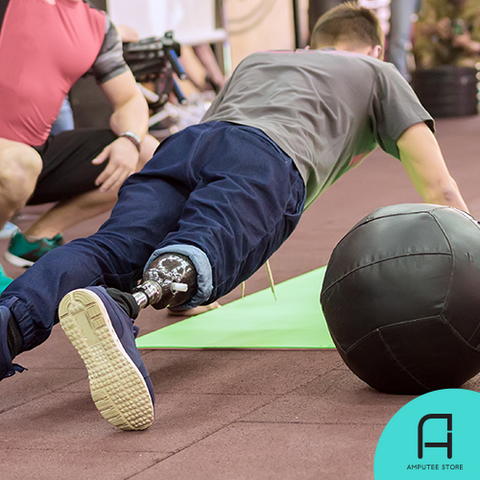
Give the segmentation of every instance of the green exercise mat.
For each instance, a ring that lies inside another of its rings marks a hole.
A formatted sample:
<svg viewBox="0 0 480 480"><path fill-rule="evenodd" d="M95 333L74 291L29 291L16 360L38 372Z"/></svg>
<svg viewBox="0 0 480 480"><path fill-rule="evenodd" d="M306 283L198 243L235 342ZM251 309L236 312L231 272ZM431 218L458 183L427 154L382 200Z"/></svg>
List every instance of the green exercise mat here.
<svg viewBox="0 0 480 480"><path fill-rule="evenodd" d="M137 338L137 348L168 348L177 349L185 348L200 349L204 348L273 349L305 349L334 348L333 342L329 334L319 302L319 295L325 272L324 267L279 284L275 288L277 300L273 296L272 291L268 289L255 293L211 311L187 319Z"/></svg>

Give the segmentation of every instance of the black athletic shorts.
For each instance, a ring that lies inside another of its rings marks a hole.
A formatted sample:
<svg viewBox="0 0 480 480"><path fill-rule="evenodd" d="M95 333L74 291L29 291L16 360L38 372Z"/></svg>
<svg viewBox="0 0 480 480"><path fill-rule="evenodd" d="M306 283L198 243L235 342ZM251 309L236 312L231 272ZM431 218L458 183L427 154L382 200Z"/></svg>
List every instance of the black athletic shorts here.
<svg viewBox="0 0 480 480"><path fill-rule="evenodd" d="M41 155L43 162L43 168L39 176L36 187L32 196L26 204L34 205L71 199L77 195L96 189L95 180L106 167L108 160L99 165L94 165L90 162L108 145L118 137L110 130L92 129L76 129L69 131L64 131L57 135L49 137L44 145L33 148Z"/></svg>

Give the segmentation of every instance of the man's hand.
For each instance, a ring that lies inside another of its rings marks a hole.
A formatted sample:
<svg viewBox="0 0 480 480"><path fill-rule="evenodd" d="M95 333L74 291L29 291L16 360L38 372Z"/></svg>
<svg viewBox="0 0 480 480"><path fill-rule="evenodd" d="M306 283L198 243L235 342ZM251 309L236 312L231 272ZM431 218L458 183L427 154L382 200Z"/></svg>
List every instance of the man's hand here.
<svg viewBox="0 0 480 480"><path fill-rule="evenodd" d="M468 32L461 35L457 35L453 37L452 41L452 45L458 48L462 48L466 51L471 54L480 54L480 43L472 40L470 35Z"/></svg>
<svg viewBox="0 0 480 480"><path fill-rule="evenodd" d="M453 34L452 26L452 22L450 18L446 17L443 17L437 22L436 27L436 32L439 36L440 38L445 40L451 38Z"/></svg>
<svg viewBox="0 0 480 480"><path fill-rule="evenodd" d="M147 103L136 82L133 73L129 70L108 80L100 85L103 92L113 107L113 112L110 118L110 128L117 136L127 132L134 132L141 141L148 131L148 116L149 112ZM105 169L96 180L96 184L101 192L116 191L130 174L135 171L138 164L139 154L136 147L129 138L120 136L103 150L92 162L98 166L108 159L108 163Z"/></svg>
<svg viewBox="0 0 480 480"><path fill-rule="evenodd" d="M452 39L452 44L454 47L461 48L468 50L471 42L471 38L469 33L468 32L460 35L454 35Z"/></svg>
<svg viewBox="0 0 480 480"><path fill-rule="evenodd" d="M128 176L134 173L139 157L139 153L131 141L126 138L120 137L106 147L91 163L99 165L108 160L108 164L104 170L97 178L95 182L101 192L115 191L121 186Z"/></svg>

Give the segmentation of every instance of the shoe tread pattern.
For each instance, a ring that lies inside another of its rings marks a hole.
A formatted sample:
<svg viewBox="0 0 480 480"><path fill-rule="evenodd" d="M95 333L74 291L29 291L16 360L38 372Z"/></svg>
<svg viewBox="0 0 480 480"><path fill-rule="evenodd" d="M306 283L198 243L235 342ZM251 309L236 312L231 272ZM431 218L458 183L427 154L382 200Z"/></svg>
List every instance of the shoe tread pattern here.
<svg viewBox="0 0 480 480"><path fill-rule="evenodd" d="M112 325L108 314L101 300L95 293L88 290L80 289L67 294L62 300L59 306L59 317L62 328L84 362L87 369L92 398L97 408L105 419L113 425L122 430L142 430L147 428L153 423L154 409L148 389L143 376L124 349Z"/></svg>

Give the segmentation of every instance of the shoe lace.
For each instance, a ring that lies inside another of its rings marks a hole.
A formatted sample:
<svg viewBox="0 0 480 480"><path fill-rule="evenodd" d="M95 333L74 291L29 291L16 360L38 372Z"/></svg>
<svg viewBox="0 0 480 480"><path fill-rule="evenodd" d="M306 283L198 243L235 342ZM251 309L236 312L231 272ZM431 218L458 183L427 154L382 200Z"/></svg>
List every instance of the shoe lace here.
<svg viewBox="0 0 480 480"><path fill-rule="evenodd" d="M139 334L140 328L138 326L134 325L133 326L134 337L137 338L138 334Z"/></svg>
<svg viewBox="0 0 480 480"><path fill-rule="evenodd" d="M16 372L21 373L26 370L27 370L26 368L18 364L12 363L12 367L10 371L5 375L5 377L9 377L13 376Z"/></svg>

